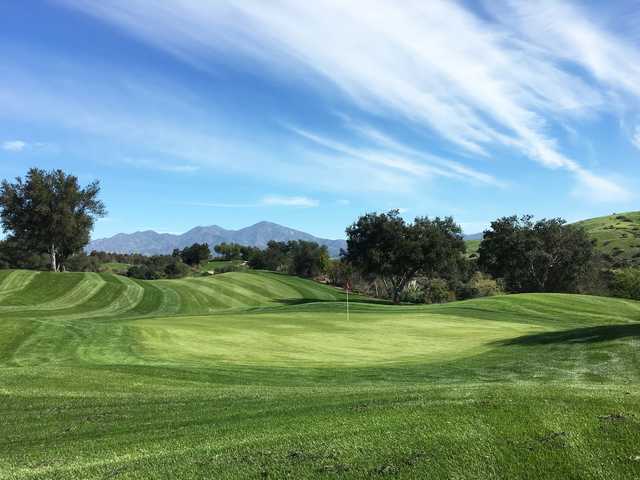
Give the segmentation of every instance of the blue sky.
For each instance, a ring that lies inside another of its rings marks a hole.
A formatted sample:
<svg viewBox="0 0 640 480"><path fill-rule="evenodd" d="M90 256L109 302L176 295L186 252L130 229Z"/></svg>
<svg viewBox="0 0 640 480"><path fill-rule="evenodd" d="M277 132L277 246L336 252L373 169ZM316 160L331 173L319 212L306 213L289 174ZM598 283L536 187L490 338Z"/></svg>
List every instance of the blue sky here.
<svg viewBox="0 0 640 480"><path fill-rule="evenodd" d="M345 226L364 212L400 208L406 218L452 214L468 233L480 231L496 216L523 213L574 220L638 208L640 142L640 2L419 1L301 1L109 0L26 0L0 3L0 178L21 176L29 167L60 168L78 175L82 182L100 178L109 215L97 223L94 238L147 229L180 233L194 226L215 224L236 229L268 219L324 237L343 238Z"/></svg>

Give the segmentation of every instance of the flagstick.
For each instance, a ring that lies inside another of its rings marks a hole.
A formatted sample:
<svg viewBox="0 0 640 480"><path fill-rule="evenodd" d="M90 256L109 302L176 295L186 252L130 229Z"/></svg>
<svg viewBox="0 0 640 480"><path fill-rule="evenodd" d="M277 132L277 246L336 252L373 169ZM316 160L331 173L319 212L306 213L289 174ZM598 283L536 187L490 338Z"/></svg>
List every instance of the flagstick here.
<svg viewBox="0 0 640 480"><path fill-rule="evenodd" d="M349 288L347 288L346 291L346 299L347 297L346 306L347 316L347 320L349 323Z"/></svg>

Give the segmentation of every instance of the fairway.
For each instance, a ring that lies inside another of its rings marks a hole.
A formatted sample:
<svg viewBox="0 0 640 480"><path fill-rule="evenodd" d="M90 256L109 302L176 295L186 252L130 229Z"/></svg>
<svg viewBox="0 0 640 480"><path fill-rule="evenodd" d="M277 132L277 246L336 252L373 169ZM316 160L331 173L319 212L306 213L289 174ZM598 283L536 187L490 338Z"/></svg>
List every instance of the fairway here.
<svg viewBox="0 0 640 480"><path fill-rule="evenodd" d="M388 305L353 296L347 321L343 291L283 274L250 271L176 280L139 281L111 274L6 271L0 272L0 479L173 478L630 478L640 475L640 303L618 299L560 294L528 294L493 297L431 306Z"/></svg>

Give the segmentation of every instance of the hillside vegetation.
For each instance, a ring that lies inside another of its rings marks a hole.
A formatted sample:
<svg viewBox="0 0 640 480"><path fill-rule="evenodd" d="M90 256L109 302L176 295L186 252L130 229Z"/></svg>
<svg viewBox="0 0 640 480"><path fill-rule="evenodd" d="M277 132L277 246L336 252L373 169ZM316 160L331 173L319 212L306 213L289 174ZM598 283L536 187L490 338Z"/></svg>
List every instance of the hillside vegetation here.
<svg viewBox="0 0 640 480"><path fill-rule="evenodd" d="M640 266L640 211L615 214L607 216L592 218L575 223L585 228L589 235L597 241L596 247L600 251L610 256L613 263ZM467 255L473 257L477 255L480 240L474 239L469 239L465 241L467 248Z"/></svg>
<svg viewBox="0 0 640 480"><path fill-rule="evenodd" d="M629 263L633 265L640 266L640 212L628 212L589 219L577 223L585 228L591 237L596 239L598 249L610 256L613 262L619 264Z"/></svg>
<svg viewBox="0 0 640 480"><path fill-rule="evenodd" d="M177 280L139 281L111 274L61 274L3 270L0 274L0 409L2 416L0 443L0 479L175 478L576 478L633 478L640 475L640 303L625 300L557 294L530 294L495 297L433 306L392 306L354 297L347 320L343 292L302 279L265 272L234 273Z"/></svg>

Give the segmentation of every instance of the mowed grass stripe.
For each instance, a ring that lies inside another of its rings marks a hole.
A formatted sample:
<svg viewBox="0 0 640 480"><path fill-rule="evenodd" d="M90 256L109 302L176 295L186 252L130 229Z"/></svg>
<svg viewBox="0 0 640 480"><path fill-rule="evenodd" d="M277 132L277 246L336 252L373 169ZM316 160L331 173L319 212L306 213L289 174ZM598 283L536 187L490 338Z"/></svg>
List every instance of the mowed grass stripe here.
<svg viewBox="0 0 640 480"><path fill-rule="evenodd" d="M184 314L209 313L217 308L222 309L230 308L234 300L221 295L216 295L212 290L187 280L177 280L175 281L165 281L164 286L174 291L180 298L179 303L180 307L177 313Z"/></svg>
<svg viewBox="0 0 640 480"><path fill-rule="evenodd" d="M112 317L121 315L135 308L143 297L143 288L137 283L125 277L111 274L101 274L104 284L94 294L88 297L85 301L70 308L57 310L53 313L52 317L66 320L66 321L97 318L102 317Z"/></svg>
<svg viewBox="0 0 640 480"><path fill-rule="evenodd" d="M305 299L301 297L299 291L281 282L275 282L265 275L256 273L254 274L226 274L222 276L221 280L229 284L237 286L255 295L258 295L265 299L265 303L280 303L288 299Z"/></svg>
<svg viewBox="0 0 640 480"><path fill-rule="evenodd" d="M231 308L247 307L272 303L273 297L264 296L254 290L252 290L231 281L231 279L224 278L222 279L216 279L206 280L192 279L190 283L198 288L202 287L213 294L218 299L223 299Z"/></svg>
<svg viewBox="0 0 640 480"><path fill-rule="evenodd" d="M145 282L138 280L132 280L143 288L143 296L140 302L132 309L127 314L144 316L164 314L175 314L179 309L179 304L177 294L172 289L164 288L159 284L154 282Z"/></svg>
<svg viewBox="0 0 640 480"><path fill-rule="evenodd" d="M143 300L144 289L140 284L126 277L107 273L104 277L108 284L113 283L111 291L110 301L105 303L103 307L91 311L91 317L102 317L106 316L111 317L125 314L134 309ZM103 290L105 286L92 298L104 296ZM70 319L82 318L82 314L72 315Z"/></svg>
<svg viewBox="0 0 640 480"><path fill-rule="evenodd" d="M334 291L329 287L312 282L312 281L277 273L265 273L267 272L261 274L295 290L301 298L324 300L334 300L338 299L337 292Z"/></svg>
<svg viewBox="0 0 640 480"><path fill-rule="evenodd" d="M71 308L85 302L87 298L96 294L105 283L101 276L95 273L71 273L62 277L57 277L52 282L52 273L43 272L24 289L17 296L19 300L12 299L11 303L19 303L21 306L7 307L27 311L43 310L52 311Z"/></svg>
<svg viewBox="0 0 640 480"><path fill-rule="evenodd" d="M10 271L12 272L5 276L0 287L0 304L6 299L10 297L13 294L25 288L40 272L22 270Z"/></svg>

